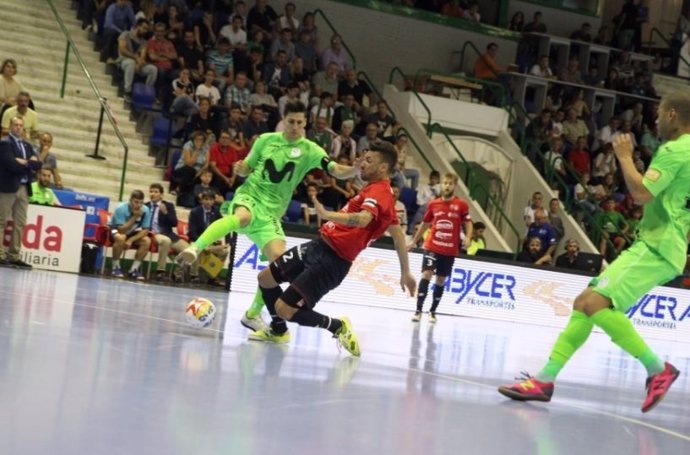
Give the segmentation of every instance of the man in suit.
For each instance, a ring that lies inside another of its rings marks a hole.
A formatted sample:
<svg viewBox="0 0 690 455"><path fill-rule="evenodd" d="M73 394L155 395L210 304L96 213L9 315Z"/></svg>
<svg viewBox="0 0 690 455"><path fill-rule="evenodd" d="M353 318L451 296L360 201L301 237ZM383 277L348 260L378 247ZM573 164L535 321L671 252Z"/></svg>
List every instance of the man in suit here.
<svg viewBox="0 0 690 455"><path fill-rule="evenodd" d="M10 121L9 136L0 142L0 265L8 265L22 268L31 269L31 265L21 260L20 256L22 232L27 218L28 201L31 194L31 181L36 171L42 167L31 145L22 139L24 128L24 120L19 117L13 117ZM11 214L13 221L13 228L9 248L6 252L3 240L6 223Z"/></svg>
<svg viewBox="0 0 690 455"><path fill-rule="evenodd" d="M188 234L191 241L195 241L205 230L210 224L222 217L217 204L215 204L215 197L216 193L212 190L204 190L199 196L201 204L191 210L189 217ZM218 242L203 250L214 254L224 261L228 254L229 247ZM200 282L198 275L199 261L195 261L191 267L191 276L192 282ZM209 284L214 284L213 280L209 280Z"/></svg>
<svg viewBox="0 0 690 455"><path fill-rule="evenodd" d="M150 210L152 215L151 230L154 236L154 240L158 247L158 262L156 275L156 279L160 281L168 281L168 276L166 269L167 261L171 247L179 252L189 247L189 244L175 233L178 222L175 207L173 203L162 200L164 189L159 183L152 183L149 188L150 201L145 204Z"/></svg>

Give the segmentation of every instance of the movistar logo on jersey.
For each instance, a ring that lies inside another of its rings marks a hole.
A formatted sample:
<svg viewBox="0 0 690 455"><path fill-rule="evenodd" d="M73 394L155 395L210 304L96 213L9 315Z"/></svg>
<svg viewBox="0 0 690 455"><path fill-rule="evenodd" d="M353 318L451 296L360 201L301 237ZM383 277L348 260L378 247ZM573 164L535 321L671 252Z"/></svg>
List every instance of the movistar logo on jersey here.
<svg viewBox="0 0 690 455"><path fill-rule="evenodd" d="M286 179L286 175L288 181L292 179L296 166L295 162L288 162L283 169L279 170L277 169L272 159L268 159L265 164L265 173L268 177L271 182L277 184L281 182Z"/></svg>

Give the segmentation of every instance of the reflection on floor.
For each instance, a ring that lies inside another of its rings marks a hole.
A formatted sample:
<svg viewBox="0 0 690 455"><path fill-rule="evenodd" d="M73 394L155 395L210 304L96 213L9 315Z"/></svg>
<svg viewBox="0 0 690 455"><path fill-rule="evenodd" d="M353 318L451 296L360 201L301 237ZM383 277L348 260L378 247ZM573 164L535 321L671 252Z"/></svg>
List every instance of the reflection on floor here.
<svg viewBox="0 0 690 455"><path fill-rule="evenodd" d="M317 308L327 315L349 314L361 341L363 356L359 360L340 352L326 331L290 326L294 337L288 347L249 342L238 320L252 295L227 294L44 272L0 268L0 454L378 454L580 454L681 454L690 452L690 364L688 344L651 342L684 372L664 402L646 416L638 411L644 395L644 370L601 335L595 334L562 374L551 404L526 404L507 401L494 390L523 369L536 371L544 360L557 333L554 329L440 315L437 326L410 323L411 312L325 303ZM220 313L210 329L194 330L183 324L183 305L196 294L214 300Z"/></svg>

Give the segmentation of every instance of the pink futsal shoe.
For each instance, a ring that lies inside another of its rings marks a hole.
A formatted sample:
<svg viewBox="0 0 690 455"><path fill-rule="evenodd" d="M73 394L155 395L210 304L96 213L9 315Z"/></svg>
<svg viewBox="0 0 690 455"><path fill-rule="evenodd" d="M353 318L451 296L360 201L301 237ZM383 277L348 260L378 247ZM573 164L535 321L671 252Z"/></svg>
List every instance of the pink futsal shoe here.
<svg viewBox="0 0 690 455"><path fill-rule="evenodd" d="M663 398L673 383L678 377L681 372L668 362L665 362L665 368L662 372L647 378L646 383L647 396L642 405L641 411L646 413L653 409Z"/></svg>
<svg viewBox="0 0 690 455"><path fill-rule="evenodd" d="M498 387L498 392L514 400L523 401L535 401L550 402L554 389L554 382L542 382L530 376L529 374L523 373L524 377L522 381L515 384Z"/></svg>

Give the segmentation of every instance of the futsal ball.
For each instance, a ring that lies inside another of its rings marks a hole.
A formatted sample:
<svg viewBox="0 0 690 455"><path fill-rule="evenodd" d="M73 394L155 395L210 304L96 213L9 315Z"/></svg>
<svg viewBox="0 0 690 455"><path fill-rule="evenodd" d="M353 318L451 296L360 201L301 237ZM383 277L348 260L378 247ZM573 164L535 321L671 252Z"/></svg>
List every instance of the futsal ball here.
<svg viewBox="0 0 690 455"><path fill-rule="evenodd" d="M209 326L214 320L216 313L215 305L209 300L201 297L196 297L187 304L185 314L186 322L191 326L195 328L204 328Z"/></svg>

